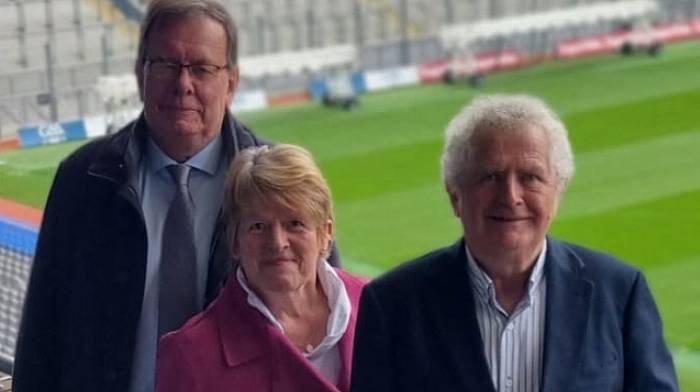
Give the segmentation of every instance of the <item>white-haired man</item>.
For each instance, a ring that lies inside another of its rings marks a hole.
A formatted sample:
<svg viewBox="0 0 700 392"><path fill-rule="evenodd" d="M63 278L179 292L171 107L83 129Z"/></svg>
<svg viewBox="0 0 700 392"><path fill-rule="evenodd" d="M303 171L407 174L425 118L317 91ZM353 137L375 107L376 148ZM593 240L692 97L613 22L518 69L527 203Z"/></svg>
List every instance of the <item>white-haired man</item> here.
<svg viewBox="0 0 700 392"><path fill-rule="evenodd" d="M452 121L447 130L443 161L444 180L455 215L461 220L464 236L457 243L403 265L366 286L362 295L356 334L352 392L379 391L513 391L517 392L608 391L678 391L672 359L664 341L660 317L642 272L608 255L559 241L547 235L563 193L574 172L573 156L565 127L558 118L540 99L524 96L493 96L477 99Z"/></svg>

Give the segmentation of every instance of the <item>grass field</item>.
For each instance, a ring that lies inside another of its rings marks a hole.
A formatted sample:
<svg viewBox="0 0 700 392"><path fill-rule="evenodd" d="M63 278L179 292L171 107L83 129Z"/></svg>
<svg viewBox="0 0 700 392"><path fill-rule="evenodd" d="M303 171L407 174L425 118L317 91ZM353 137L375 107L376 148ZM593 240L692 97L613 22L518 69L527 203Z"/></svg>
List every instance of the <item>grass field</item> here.
<svg viewBox="0 0 700 392"><path fill-rule="evenodd" d="M700 285L696 283L700 270L700 44L696 41L670 46L661 59L608 56L571 62L552 63L488 77L482 92L526 92L545 98L562 116L570 130L576 156L577 173L565 197L552 231L560 238L609 251L641 267L649 279L664 318L666 336L672 346L684 391L700 391ZM313 151L333 188L340 248L349 269L372 275L434 248L448 245L460 236L456 219L452 217L440 179L439 162L444 126L476 92L464 86L434 85L408 88L364 96L361 109L351 112L324 110L312 104L248 114L240 116L260 134L271 140L302 144ZM42 207L57 162L77 145L67 144L31 150L0 153L0 196Z"/></svg>

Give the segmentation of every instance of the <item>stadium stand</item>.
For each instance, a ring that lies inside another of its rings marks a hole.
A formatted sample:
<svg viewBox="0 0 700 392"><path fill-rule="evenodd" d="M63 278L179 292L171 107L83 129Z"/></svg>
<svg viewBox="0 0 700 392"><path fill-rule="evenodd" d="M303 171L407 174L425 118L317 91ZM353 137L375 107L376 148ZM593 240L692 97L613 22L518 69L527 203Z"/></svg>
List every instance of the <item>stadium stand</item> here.
<svg viewBox="0 0 700 392"><path fill-rule="evenodd" d="M588 25L603 25L607 23L628 21L643 18L650 18L658 13L658 3L651 0L636 0L630 1L594 4L521 15L511 16L469 24L456 24L443 27L440 32L441 39L446 47L461 45L466 42L484 40L499 36L510 36L521 34L546 32L551 33L563 28L580 27Z"/></svg>
<svg viewBox="0 0 700 392"><path fill-rule="evenodd" d="M357 53L356 48L352 45L338 45L314 49L310 49L299 51L291 51L279 52L268 55L249 57L241 59L241 68L244 69L247 77L259 77L267 74L300 73L307 71L314 72L318 72L329 67L333 67L343 65L350 65L354 63L357 57Z"/></svg>
<svg viewBox="0 0 700 392"><path fill-rule="evenodd" d="M0 50L3 54L0 59L0 136L22 125L54 120L46 94L53 90L57 103L55 119L75 118L101 110L93 87L97 76L110 72L128 72L133 66L132 60L135 43L136 24L125 20L116 8L107 0L86 1L82 0L30 0L14 1L0 0Z"/></svg>
<svg viewBox="0 0 700 392"><path fill-rule="evenodd" d="M432 62L446 57L450 50L441 38L446 30L464 25L481 26L488 21L501 20L523 15L541 15L567 7L591 7L595 5L617 4L619 9L636 1L586 0L336 0L225 0L239 23L241 59L254 65L243 67L242 89L263 89L271 96L305 90L317 69L318 60L305 60L319 51L351 47L356 56L355 60L321 67L372 70ZM106 75L119 75L132 72L139 19L143 12L145 1L137 0L0 0L0 105L0 138L12 136L20 126L76 118L103 113L106 109L95 87L98 77ZM506 41L512 49L528 52L552 49L555 41L576 36L607 33L618 26L611 20L557 27L556 33L544 37L538 29L482 38L473 44L476 51L500 50ZM659 20L672 20L700 14L697 0L648 0L647 3L661 4ZM290 66L259 66L270 59Z"/></svg>
<svg viewBox="0 0 700 392"><path fill-rule="evenodd" d="M12 388L12 381L10 376L8 375L4 375L1 371L0 374L0 392L11 392Z"/></svg>
<svg viewBox="0 0 700 392"><path fill-rule="evenodd" d="M9 218L0 217L0 371L7 374L11 373L15 344L21 316L23 301L30 271L33 254L36 243L37 229Z"/></svg>
<svg viewBox="0 0 700 392"><path fill-rule="evenodd" d="M315 68L313 60L307 67L304 54L333 48L352 46L359 60L342 64L346 68L369 70L429 62L444 57L447 49L439 38L448 26L477 25L485 21L527 14L541 14L567 6L587 6L598 4L625 4L631 1L579 0L488 1L484 0L461 1L451 0L345 0L332 2L312 0L226 0L239 22L241 57L255 66L243 68L243 88L263 88L272 95L305 88ZM0 48L5 55L0 62L0 138L24 124L34 124L53 120L48 93L52 84L57 106L54 111L59 120L105 112L104 102L98 99L94 86L98 77L109 74L132 73L137 23L145 4L138 0L0 0ZM696 1L660 0L666 13L662 19L698 13ZM520 31L508 40L528 50L539 50L552 44L553 38L533 42L531 33ZM570 28L556 37L586 33L604 33L616 26L596 22L583 27ZM478 50L492 50L503 45L504 38L490 37L477 42ZM290 64L289 68L258 66L269 58L286 60L275 64ZM45 43L52 49L47 67ZM300 61L288 61L300 56Z"/></svg>

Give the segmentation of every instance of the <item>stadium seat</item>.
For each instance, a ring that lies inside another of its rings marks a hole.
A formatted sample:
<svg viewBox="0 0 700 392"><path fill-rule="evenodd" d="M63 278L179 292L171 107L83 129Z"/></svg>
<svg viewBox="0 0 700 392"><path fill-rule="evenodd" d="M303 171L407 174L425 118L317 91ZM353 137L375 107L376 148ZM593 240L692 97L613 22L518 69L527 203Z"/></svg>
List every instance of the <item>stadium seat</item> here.
<svg viewBox="0 0 700 392"><path fill-rule="evenodd" d="M4 245L0 245L0 356L11 358L13 357L15 344L21 318L22 307L31 264L31 256L25 253ZM3 239L3 243L20 243L23 241L17 237L9 238L6 234Z"/></svg>

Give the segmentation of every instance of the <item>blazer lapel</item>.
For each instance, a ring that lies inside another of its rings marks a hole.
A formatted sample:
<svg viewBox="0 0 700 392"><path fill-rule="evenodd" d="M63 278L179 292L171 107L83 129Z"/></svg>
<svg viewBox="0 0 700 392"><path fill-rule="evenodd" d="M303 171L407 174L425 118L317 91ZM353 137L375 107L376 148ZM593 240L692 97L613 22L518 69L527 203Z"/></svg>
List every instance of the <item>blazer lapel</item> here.
<svg viewBox="0 0 700 392"><path fill-rule="evenodd" d="M279 392L302 391L333 391L337 388L328 382L321 374L289 341L284 335L273 326L256 310L247 304L247 296L235 276L231 275L222 293L223 303L214 302L211 306L217 306L217 316L219 328L219 338L222 346L224 365L230 368L238 367L254 360L261 359L267 361L267 369L252 370L269 372L265 385L253 384L246 386L246 390Z"/></svg>
<svg viewBox="0 0 700 392"><path fill-rule="evenodd" d="M543 375L541 391L546 392L560 392L565 390L572 378L572 373L577 370L579 363L579 355L590 311L590 303L593 287L592 282L583 278L581 272L585 266L580 259L566 249L565 245L548 236L548 247L545 265L546 283L547 281Z"/></svg>
<svg viewBox="0 0 700 392"><path fill-rule="evenodd" d="M437 274L432 277L435 282L431 291L424 293L425 306L432 311L430 319L434 320L438 339L444 340L438 343L446 347L454 365L458 370L465 390L470 390L487 392L495 390L493 386L483 351L483 343L478 326L472 289L467 270L465 246L462 239L447 250L447 256L440 260L434 260L441 266L433 270Z"/></svg>
<svg viewBox="0 0 700 392"><path fill-rule="evenodd" d="M266 327L267 323L261 315L246 303L246 295L233 274L225 286L221 298L222 302L216 302L211 306L217 306L216 311L217 323L219 327L219 337L222 347L224 363L229 367L235 367L259 357L272 354Z"/></svg>

